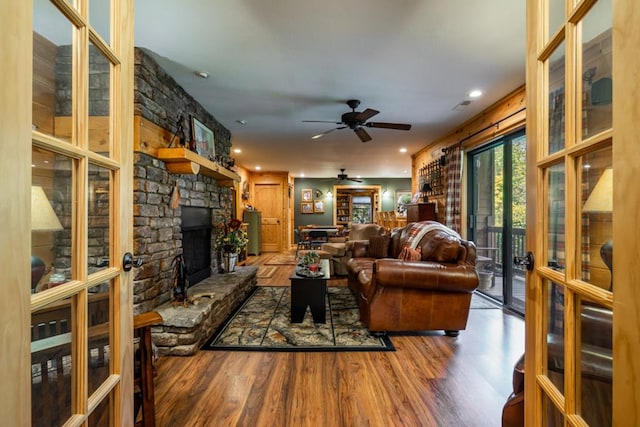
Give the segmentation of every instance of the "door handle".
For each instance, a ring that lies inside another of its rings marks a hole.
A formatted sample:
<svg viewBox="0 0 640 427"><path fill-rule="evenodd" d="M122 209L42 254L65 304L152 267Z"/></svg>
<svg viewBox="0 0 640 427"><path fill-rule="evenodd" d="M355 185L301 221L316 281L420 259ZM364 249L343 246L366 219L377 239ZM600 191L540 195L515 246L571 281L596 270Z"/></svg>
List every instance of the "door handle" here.
<svg viewBox="0 0 640 427"><path fill-rule="evenodd" d="M514 264L520 266L525 266L528 271L532 271L534 267L534 257L533 253L530 251L528 252L527 252L525 256L515 256L514 259Z"/></svg>
<svg viewBox="0 0 640 427"><path fill-rule="evenodd" d="M126 252L123 257L122 266L124 271L130 271L133 267L138 268L142 266L143 262L142 258L135 258L130 252Z"/></svg>

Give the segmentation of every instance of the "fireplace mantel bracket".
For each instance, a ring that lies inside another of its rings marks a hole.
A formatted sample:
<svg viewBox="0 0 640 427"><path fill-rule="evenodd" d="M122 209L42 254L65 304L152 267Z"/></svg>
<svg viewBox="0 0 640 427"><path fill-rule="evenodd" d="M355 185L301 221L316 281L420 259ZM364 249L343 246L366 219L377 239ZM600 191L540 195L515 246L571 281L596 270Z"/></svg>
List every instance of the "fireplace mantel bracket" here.
<svg viewBox="0 0 640 427"><path fill-rule="evenodd" d="M158 148L157 153L157 157L165 162L168 171L172 173L183 174L201 174L216 179L219 185L229 187L233 187L242 180L238 174L225 168L218 164L198 155L198 154L185 148Z"/></svg>

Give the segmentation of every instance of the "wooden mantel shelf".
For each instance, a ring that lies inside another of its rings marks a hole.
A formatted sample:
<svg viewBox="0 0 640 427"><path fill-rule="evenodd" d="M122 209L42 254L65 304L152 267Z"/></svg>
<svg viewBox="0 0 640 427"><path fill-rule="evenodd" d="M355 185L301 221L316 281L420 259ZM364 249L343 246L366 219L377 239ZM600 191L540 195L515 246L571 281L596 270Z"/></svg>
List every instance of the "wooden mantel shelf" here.
<svg viewBox="0 0 640 427"><path fill-rule="evenodd" d="M157 154L157 158L165 162L168 170L173 173L188 174L200 174L211 177L217 180L220 185L232 187L241 180L240 176L236 173L228 170L218 164L198 155L198 154L185 148L158 148Z"/></svg>

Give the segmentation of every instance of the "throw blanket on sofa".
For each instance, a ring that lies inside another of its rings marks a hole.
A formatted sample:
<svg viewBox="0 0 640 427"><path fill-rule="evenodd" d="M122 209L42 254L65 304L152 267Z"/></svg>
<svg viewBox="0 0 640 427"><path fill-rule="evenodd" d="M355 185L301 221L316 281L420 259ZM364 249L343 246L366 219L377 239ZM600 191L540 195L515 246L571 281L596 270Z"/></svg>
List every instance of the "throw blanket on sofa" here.
<svg viewBox="0 0 640 427"><path fill-rule="evenodd" d="M404 244L404 246L415 250L424 235L430 231L435 230L440 230L448 233L460 238L458 233L442 224L434 221L421 222L411 223L408 227L407 234L407 238Z"/></svg>

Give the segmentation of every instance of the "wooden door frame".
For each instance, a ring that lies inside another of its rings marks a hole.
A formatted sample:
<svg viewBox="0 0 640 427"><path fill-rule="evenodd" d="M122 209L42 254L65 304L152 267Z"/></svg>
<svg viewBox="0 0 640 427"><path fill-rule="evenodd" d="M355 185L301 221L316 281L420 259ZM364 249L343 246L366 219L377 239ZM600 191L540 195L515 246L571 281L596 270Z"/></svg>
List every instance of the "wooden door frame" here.
<svg viewBox="0 0 640 427"><path fill-rule="evenodd" d="M4 298L0 298L0 315L1 335L0 352L4 355L0 364L0 397L0 419L7 425L29 425L31 418L31 403L30 363L31 357L29 328L23 327L30 324L30 287L26 285L30 280L29 262L31 250L30 210L31 172L28 166L31 162L32 84L32 2L2 2L0 6L0 59L5 69L0 84L0 148L5 155L0 157L0 169L6 179L0 180L0 210L4 224L0 239L0 269L3 273L3 290Z"/></svg>

